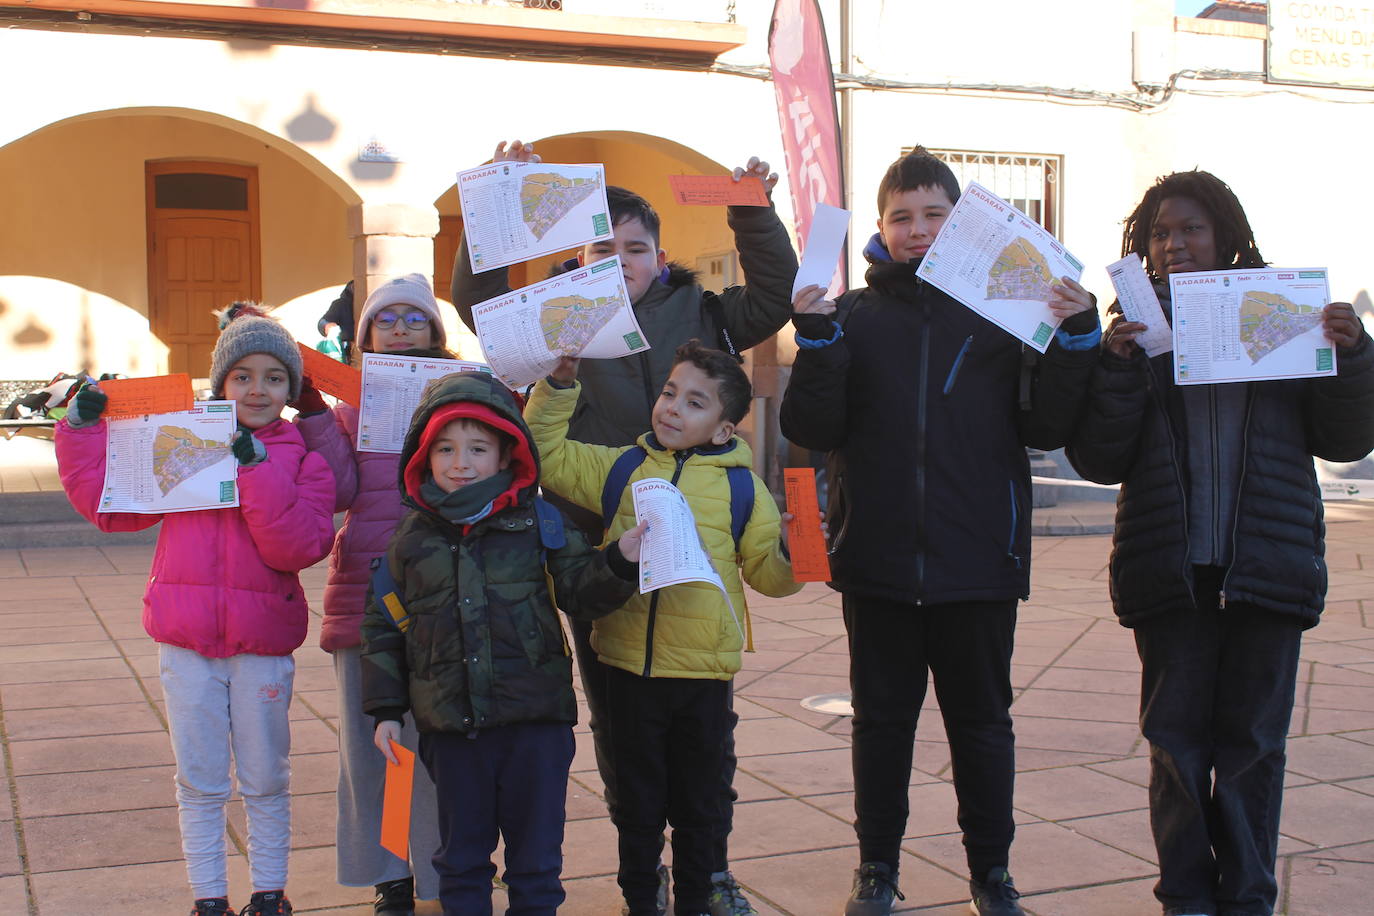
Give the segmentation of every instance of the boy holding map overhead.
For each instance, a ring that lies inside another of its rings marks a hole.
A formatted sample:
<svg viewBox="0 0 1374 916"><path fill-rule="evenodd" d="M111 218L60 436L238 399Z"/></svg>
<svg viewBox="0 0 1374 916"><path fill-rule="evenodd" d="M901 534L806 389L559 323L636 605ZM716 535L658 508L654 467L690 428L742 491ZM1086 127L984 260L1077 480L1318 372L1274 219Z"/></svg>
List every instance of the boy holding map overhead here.
<svg viewBox="0 0 1374 916"><path fill-rule="evenodd" d="M953 762L955 788L976 913L987 916L1021 913L1007 868L1013 832L1012 794L1014 772L1010 669L1017 602L1029 593L1031 494L1026 445L1049 450L1063 444L1079 412L1099 338L1091 295L1067 278L1047 291L1059 327L1042 358L916 274L961 191L949 167L919 147L891 165L878 187L879 229L866 246L868 288L851 291L832 304L817 285L798 291L794 321L799 349L781 412L782 433L800 446L828 452L832 587L841 592L850 652L856 828L861 852L846 916L889 914L898 891L898 858L907 820L914 737L929 672L933 675Z"/></svg>
<svg viewBox="0 0 1374 916"><path fill-rule="evenodd" d="M1142 667L1140 728L1151 745L1150 812L1161 874L1154 893L1168 914L1272 914L1276 898L1275 865L1288 726L1294 701L1301 632L1319 622L1327 584L1323 512L1312 459L1355 461L1374 448L1374 347L1349 303L1331 303L1321 313L1325 336L1336 347L1336 376L1233 384L1175 385L1173 352L1148 357L1135 341L1148 328L1118 315L1109 328L1082 422L1067 451L1073 466L1088 480L1121 484L1111 562L1110 596L1122 624L1133 629ZM1167 320L1172 320L1169 278L1193 272L1265 267L1246 215L1231 188L1210 173L1190 170L1157 180L1126 220L1121 253L1142 256Z"/></svg>
<svg viewBox="0 0 1374 916"><path fill-rule="evenodd" d="M652 410L673 365L675 348L690 339L701 339L731 353L739 353L773 336L791 316L791 289L799 263L787 233L772 207L731 206L726 211L746 283L716 294L703 289L692 270L669 260L660 245L660 218L645 198L622 188L606 189L614 238L583 246L565 270L620 255L627 293L650 350L619 360L584 359L579 374L582 392L567 433L572 440L607 446L629 446L649 426ZM604 718L605 693L590 642L590 625L574 620L571 626L608 806L614 806L615 776L601 723ZM474 329L472 306L510 291L505 268L472 274L465 241L456 256L452 282L453 300L464 323ZM711 916L741 916L753 912L728 869L727 838L731 825L727 818L717 844L714 883L718 899ZM540 161L532 146L518 141L498 144L493 161ZM767 163L751 157L746 167L734 169L734 178L756 177L770 193L777 180ZM593 537L602 530L600 516L559 500L558 505ZM722 807L731 811L735 757L731 736L721 777Z"/></svg>

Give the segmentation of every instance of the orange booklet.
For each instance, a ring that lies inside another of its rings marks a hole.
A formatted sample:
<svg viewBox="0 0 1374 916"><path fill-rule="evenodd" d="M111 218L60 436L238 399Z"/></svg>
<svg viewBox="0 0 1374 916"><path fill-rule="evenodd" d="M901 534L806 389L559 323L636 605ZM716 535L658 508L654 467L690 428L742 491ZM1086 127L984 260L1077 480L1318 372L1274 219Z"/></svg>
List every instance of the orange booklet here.
<svg viewBox="0 0 1374 916"><path fill-rule="evenodd" d="M302 355L304 374L319 391L333 396L356 407L361 405L361 372L355 368L332 358L302 343L297 342Z"/></svg>
<svg viewBox="0 0 1374 916"><path fill-rule="evenodd" d="M380 845L402 860L408 860L408 849L415 756L413 752L393 741L390 747L400 763L394 765L388 762L386 768L380 840Z"/></svg>
<svg viewBox="0 0 1374 916"><path fill-rule="evenodd" d="M822 530L814 472L808 468L785 468L784 473L784 488L788 512L794 516L789 525L789 547L794 579L799 582L829 581L831 575L825 538Z"/></svg>
<svg viewBox="0 0 1374 916"><path fill-rule="evenodd" d="M769 207L769 202L761 180L756 176L746 176L736 183L731 175L669 175L669 183L676 202L681 205L714 206L735 205Z"/></svg>
<svg viewBox="0 0 1374 916"><path fill-rule="evenodd" d="M184 373L162 376L107 380L98 382L98 387L108 396L108 404L103 414L106 418L127 417L167 413L192 409L194 398L189 375Z"/></svg>

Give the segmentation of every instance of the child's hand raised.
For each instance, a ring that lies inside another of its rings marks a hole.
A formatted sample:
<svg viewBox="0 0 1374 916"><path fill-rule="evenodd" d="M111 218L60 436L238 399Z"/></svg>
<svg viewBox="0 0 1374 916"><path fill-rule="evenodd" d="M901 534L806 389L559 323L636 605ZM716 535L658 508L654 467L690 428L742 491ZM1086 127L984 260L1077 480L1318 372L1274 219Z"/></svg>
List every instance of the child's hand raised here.
<svg viewBox="0 0 1374 916"><path fill-rule="evenodd" d="M833 315L836 310L835 302L825 298L826 289L817 285L811 285L799 289L793 299L793 313L799 315L804 314Z"/></svg>
<svg viewBox="0 0 1374 916"><path fill-rule="evenodd" d="M1095 307L1095 301L1093 295L1077 282L1066 276L1051 288L1051 294L1048 306L1058 319L1063 320Z"/></svg>
<svg viewBox="0 0 1374 916"><path fill-rule="evenodd" d="M756 156L752 156L745 167L737 167L733 170L732 179L737 182L747 175L760 178L766 193L771 193L779 178L777 172L770 172L770 166L768 162L761 160Z"/></svg>
<svg viewBox="0 0 1374 916"><path fill-rule="evenodd" d="M524 143L518 139L511 141L508 146L506 141L498 142L492 157L492 162L505 161L527 162L538 163L542 161L540 156L535 153L533 143Z"/></svg>
<svg viewBox="0 0 1374 916"><path fill-rule="evenodd" d="M581 358L564 355L559 358L558 363L549 374L549 378L560 385L570 387L576 382Z"/></svg>
<svg viewBox="0 0 1374 916"><path fill-rule="evenodd" d="M1118 314L1106 331L1103 341L1105 349L1121 359L1131 359L1134 353L1139 348L1134 339L1148 328L1144 323L1127 321L1124 316Z"/></svg>
<svg viewBox="0 0 1374 916"><path fill-rule="evenodd" d="M622 534L618 541L618 545L623 557L628 561L637 563L641 557L643 539L649 527L649 522L645 520Z"/></svg>
<svg viewBox="0 0 1374 916"><path fill-rule="evenodd" d="M1363 333L1363 326L1350 303L1335 302L1327 305L1323 311L1322 322L1325 336L1337 346L1338 350L1350 350L1357 345Z"/></svg>
<svg viewBox="0 0 1374 916"><path fill-rule="evenodd" d="M383 754L391 765L398 765L399 761L391 747L391 742L394 741L399 744L401 735L401 724L393 720L386 720L378 723L374 735L374 744Z"/></svg>

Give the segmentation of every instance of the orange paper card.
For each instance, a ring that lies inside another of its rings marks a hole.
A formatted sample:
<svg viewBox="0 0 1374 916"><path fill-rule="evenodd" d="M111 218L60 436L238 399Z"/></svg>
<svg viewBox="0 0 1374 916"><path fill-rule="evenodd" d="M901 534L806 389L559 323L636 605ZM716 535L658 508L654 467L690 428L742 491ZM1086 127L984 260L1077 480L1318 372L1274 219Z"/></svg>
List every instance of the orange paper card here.
<svg viewBox="0 0 1374 916"><path fill-rule="evenodd" d="M408 860L408 850L415 753L393 741L390 747L400 763L396 765L387 762L385 780L380 845L402 860Z"/></svg>
<svg viewBox="0 0 1374 916"><path fill-rule="evenodd" d="M789 524L789 547L794 579L799 582L828 582L831 576L825 539L822 532L814 472L808 468L785 468L784 483L787 509L794 517Z"/></svg>
<svg viewBox="0 0 1374 916"><path fill-rule="evenodd" d="M362 376L358 369L336 360L302 343L298 343L303 359L304 374L308 377L315 388L354 406L360 406Z"/></svg>
<svg viewBox="0 0 1374 916"><path fill-rule="evenodd" d="M769 206L769 201L763 187L762 180L756 176L745 176L738 183L729 175L671 175L668 180L676 201L680 205L715 206Z"/></svg>
<svg viewBox="0 0 1374 916"><path fill-rule="evenodd" d="M104 413L104 417L126 417L182 411L192 409L194 398L189 375L184 373L163 376L107 380L99 382L98 387L108 396L108 403Z"/></svg>

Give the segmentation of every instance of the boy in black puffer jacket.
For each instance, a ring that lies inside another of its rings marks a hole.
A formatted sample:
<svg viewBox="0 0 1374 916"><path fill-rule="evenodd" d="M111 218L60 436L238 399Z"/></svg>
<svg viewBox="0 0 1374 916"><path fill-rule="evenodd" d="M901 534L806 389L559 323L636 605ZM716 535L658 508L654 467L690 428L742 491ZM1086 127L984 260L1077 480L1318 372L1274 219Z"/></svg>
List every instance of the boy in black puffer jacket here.
<svg viewBox="0 0 1374 916"><path fill-rule="evenodd" d="M1063 445L1078 415L1100 336L1090 294L1068 278L1055 287L1050 307L1064 321L1043 358L1025 350L1015 338L917 277L917 268L960 194L956 178L946 165L920 148L891 165L879 188L879 231L866 246L868 286L828 303L817 286L801 290L795 304L799 350L780 412L784 436L801 446L829 452L832 587L841 592L850 648L856 824L861 860L846 916L881 916L890 912L897 889L898 856L906 822L914 736L930 670L945 722L975 906L982 916L1021 914L1007 869L1012 833L1013 752L1010 669L1017 601L1029 593L1031 494L1026 445L1049 450Z"/></svg>

